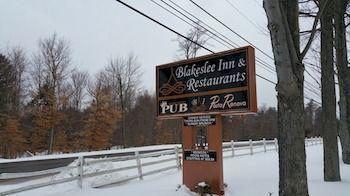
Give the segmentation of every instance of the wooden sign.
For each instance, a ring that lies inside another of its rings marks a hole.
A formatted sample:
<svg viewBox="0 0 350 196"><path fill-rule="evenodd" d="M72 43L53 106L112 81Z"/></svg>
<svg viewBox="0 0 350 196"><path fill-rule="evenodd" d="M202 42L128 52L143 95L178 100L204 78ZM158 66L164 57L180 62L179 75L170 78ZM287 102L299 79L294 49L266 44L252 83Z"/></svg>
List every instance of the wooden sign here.
<svg viewBox="0 0 350 196"><path fill-rule="evenodd" d="M163 118L173 118L193 115L208 114L229 114L255 112L257 111L256 94L255 61L254 48L249 46L241 48L222 52L191 59L158 66L156 68L156 74L157 112L157 116Z"/></svg>

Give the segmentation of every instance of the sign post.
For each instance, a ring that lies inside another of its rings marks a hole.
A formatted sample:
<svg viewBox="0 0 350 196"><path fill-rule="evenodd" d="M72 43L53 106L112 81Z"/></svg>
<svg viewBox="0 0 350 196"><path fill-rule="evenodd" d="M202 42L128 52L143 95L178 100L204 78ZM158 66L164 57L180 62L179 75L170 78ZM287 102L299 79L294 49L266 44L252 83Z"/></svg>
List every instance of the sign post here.
<svg viewBox="0 0 350 196"><path fill-rule="evenodd" d="M186 186L192 190L195 190L195 187L201 182L205 182L210 185L211 191L216 194L220 195L224 195L223 169L222 146L222 133L221 131L222 127L221 119L221 115L216 115L216 124L208 126L208 135L207 133L208 144L207 148L202 149L194 147L193 144L197 142L192 140L197 135L197 131L195 126L183 126L183 152L184 150L183 159L183 182ZM193 157L198 159L194 159L189 155L194 155Z"/></svg>
<svg viewBox="0 0 350 196"><path fill-rule="evenodd" d="M210 187L211 192L220 195L224 194L222 147L222 115L227 115L257 113L255 66L255 56L253 47L245 47L213 54L191 59L158 66L156 68L157 115L160 119L183 118L183 183L192 190L201 182L206 182Z"/></svg>

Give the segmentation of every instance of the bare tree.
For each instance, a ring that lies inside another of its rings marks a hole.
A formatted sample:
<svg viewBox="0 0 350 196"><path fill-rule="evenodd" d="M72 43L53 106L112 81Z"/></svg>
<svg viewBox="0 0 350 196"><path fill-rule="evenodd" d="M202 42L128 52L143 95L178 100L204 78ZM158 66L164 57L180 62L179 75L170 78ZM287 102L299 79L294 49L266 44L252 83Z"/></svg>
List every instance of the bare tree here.
<svg viewBox="0 0 350 196"><path fill-rule="evenodd" d="M61 96L63 87L69 73L69 67L71 64L71 52L68 41L62 38L58 38L56 34L53 34L52 36L39 41L38 45L39 49L38 53L33 55L33 70L35 75L33 76L37 87L41 87L45 83L49 85L49 88L53 90L53 100L52 101L55 112L66 100L66 98ZM54 140L54 125L53 123L49 135L49 145L48 152L51 153ZM34 90L38 91L40 88Z"/></svg>
<svg viewBox="0 0 350 196"><path fill-rule="evenodd" d="M330 6L335 7L328 15L329 20L328 24L332 24L332 17L334 17L334 22L332 26L328 25L328 30L322 30L318 27L320 34L324 38L320 41L324 42L323 47L327 41L328 42L329 54L327 55L330 59L333 51L332 40L325 41L327 36L330 38L333 34L333 26L335 30L334 39L334 45L336 49L336 62L332 59L328 60L329 66L334 61L337 69L333 71L329 68L330 72L335 73L336 77L338 77L339 85L339 92L340 98L339 102L340 116L338 131L340 138L342 150L342 158L344 163L350 163L350 142L349 131L347 121L347 114L346 103L347 97L345 92L346 88L350 89L346 84L349 72L347 66L348 62L347 58L346 39L346 28L349 24L349 15L346 11L349 0L337 0L332 2ZM334 136L335 133L334 112L329 113L329 110L335 108L335 106L330 106L335 102L332 100L321 101L325 108L323 112L326 120L320 120L324 125L319 127L325 129L327 137L323 138L326 140L324 147L328 147L324 154L326 156L325 159L325 170L329 170L331 160L336 161L336 146L337 141ZM317 12L315 10L319 9L320 4L326 4L320 0L302 0L303 10L301 10L301 16L309 18L314 18ZM325 96L321 99L329 98L333 99L334 95L326 96L330 93L333 94L334 77L324 69L323 70L323 85L319 84L322 88L322 92ZM321 66L317 64L318 59L321 59L321 46L314 44L314 51L316 62L311 64L309 62L309 68L316 72L317 75L321 73ZM333 131L333 137L329 137L329 131ZM323 69L327 66L323 60ZM332 140L333 145L329 145L330 139ZM307 34L311 31L304 31L303 33ZM315 76L308 74L316 80ZM329 157L332 153L329 152L333 152L333 156ZM329 36L324 35L328 32ZM325 53L323 48L323 50L323 56ZM329 116L333 114L333 118ZM329 147L334 149L329 149Z"/></svg>
<svg viewBox="0 0 350 196"><path fill-rule="evenodd" d="M179 47L178 51L180 52L180 58L184 58L187 59L196 57L199 50L202 49L199 45L205 45L211 37L207 38L205 36L207 32L207 30L205 29L197 22L194 27L189 30L185 36L189 39L185 39L182 37L178 36L175 41L178 43L178 47ZM199 44L194 44L197 43Z"/></svg>
<svg viewBox="0 0 350 196"><path fill-rule="evenodd" d="M140 80L141 74L140 65L137 61L137 57L131 53L126 58L118 57L120 58L111 59L105 71L111 86L113 90L112 95L115 101L116 99L115 105L119 107L122 112L122 122L121 129L124 146L127 146L127 130L125 130L125 121L126 113L130 111L131 108L135 102L136 96L140 89Z"/></svg>
<svg viewBox="0 0 350 196"><path fill-rule="evenodd" d="M335 37L336 59L336 64L338 72L338 76L340 97L339 103L340 115L340 120L339 133L341 141L342 147L342 159L345 164L350 164L350 69L348 66L348 62L346 32L346 27L344 15L346 15L346 10L350 0L334 0L334 17Z"/></svg>
<svg viewBox="0 0 350 196"><path fill-rule="evenodd" d="M53 34L51 37L40 40L38 45L39 47L39 51L34 57L34 64L36 64L36 67L42 67L44 74L45 79L51 86L55 91L56 96L59 96L60 86L64 81L67 77L69 73L69 67L71 64L71 52L68 41L62 38L58 38L56 34Z"/></svg>
<svg viewBox="0 0 350 196"><path fill-rule="evenodd" d="M17 100L15 100L16 104L15 103L16 107L17 112L18 112L25 98L26 93L25 90L25 81L26 79L24 74L28 66L29 62L26 56L24 49L18 46L12 48L8 50L8 55L10 62L14 68L16 73L16 81L15 85L16 91L16 96L13 98L17 98Z"/></svg>
<svg viewBox="0 0 350 196"><path fill-rule="evenodd" d="M302 61L311 45L316 32L317 24L322 11L318 11L308 40L303 50L301 50L300 41L299 18L299 6L297 0L264 0L264 8L267 15L273 51L274 56L278 81L276 88L278 101L278 130L279 158L279 196L308 196L308 190L306 170L306 159L304 139L305 135L304 118L304 66Z"/></svg>
<svg viewBox="0 0 350 196"><path fill-rule="evenodd" d="M88 76L89 76L87 72L78 71L74 71L70 76L72 88L72 96L71 103L74 109L77 110L81 110L82 106L85 96L85 90L87 86L88 82Z"/></svg>
<svg viewBox="0 0 350 196"><path fill-rule="evenodd" d="M131 53L126 58L120 57L113 59L111 59L108 65L105 70L110 82L114 89L114 97L116 101L116 105L122 108L123 106L127 111L134 104L137 92L140 90L140 78L142 74L140 65L137 61L137 57Z"/></svg>
<svg viewBox="0 0 350 196"><path fill-rule="evenodd" d="M87 91L92 99L92 101L95 101L97 106L99 104L98 100L100 100L100 97L104 95L106 95L110 96L113 101L112 93L112 89L113 89L109 82L109 80L105 72L103 71L99 71L95 76L95 77L94 81L87 81Z"/></svg>
<svg viewBox="0 0 350 196"><path fill-rule="evenodd" d="M42 63L40 63L40 59L35 57L35 55L33 55L29 70L28 70L30 77L30 93L31 97L34 97L42 88L45 82L45 80L44 67Z"/></svg>
<svg viewBox="0 0 350 196"><path fill-rule="evenodd" d="M337 133L336 107L335 84L334 78L333 39L333 4L328 0L320 0L320 6L325 8L320 20L321 22L321 74L322 96L322 120L323 124L322 128L324 155L324 181L340 181L339 160L338 150Z"/></svg>

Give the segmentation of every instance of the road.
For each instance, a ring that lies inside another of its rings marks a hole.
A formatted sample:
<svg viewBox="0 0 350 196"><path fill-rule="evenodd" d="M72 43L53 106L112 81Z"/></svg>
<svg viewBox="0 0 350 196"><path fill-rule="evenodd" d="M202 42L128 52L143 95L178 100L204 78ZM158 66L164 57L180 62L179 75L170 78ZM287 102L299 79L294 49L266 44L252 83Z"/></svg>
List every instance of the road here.
<svg viewBox="0 0 350 196"><path fill-rule="evenodd" d="M23 161L4 163L0 163L0 174L3 173L16 173L31 172L52 169L66 166L68 165L78 158L79 157L71 157L67 158L57 158L38 160L33 160ZM135 155L133 151L129 152L113 153L98 155L92 155L84 156L84 158L92 158L113 157L119 157L131 155ZM169 147L168 149L148 150L140 151L140 154L155 152L165 150L169 150Z"/></svg>

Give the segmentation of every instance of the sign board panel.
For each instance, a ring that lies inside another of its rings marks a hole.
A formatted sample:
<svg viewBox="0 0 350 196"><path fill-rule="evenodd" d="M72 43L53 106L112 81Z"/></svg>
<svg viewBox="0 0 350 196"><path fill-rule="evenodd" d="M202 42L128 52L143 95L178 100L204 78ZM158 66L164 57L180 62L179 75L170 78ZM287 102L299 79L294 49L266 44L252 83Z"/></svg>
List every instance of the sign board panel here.
<svg viewBox="0 0 350 196"><path fill-rule="evenodd" d="M204 115L200 116L193 116L185 117L184 120L184 126L202 126L215 125L216 121L216 117L213 115Z"/></svg>
<svg viewBox="0 0 350 196"><path fill-rule="evenodd" d="M206 161L215 162L216 160L216 152L214 151L195 150L185 150L184 153L184 159L188 161Z"/></svg>
<svg viewBox="0 0 350 196"><path fill-rule="evenodd" d="M162 118L170 118L206 114L225 114L257 112L256 93L255 70L255 60L254 49L249 46L241 48L213 54L178 62L157 66L156 71L157 115Z"/></svg>

